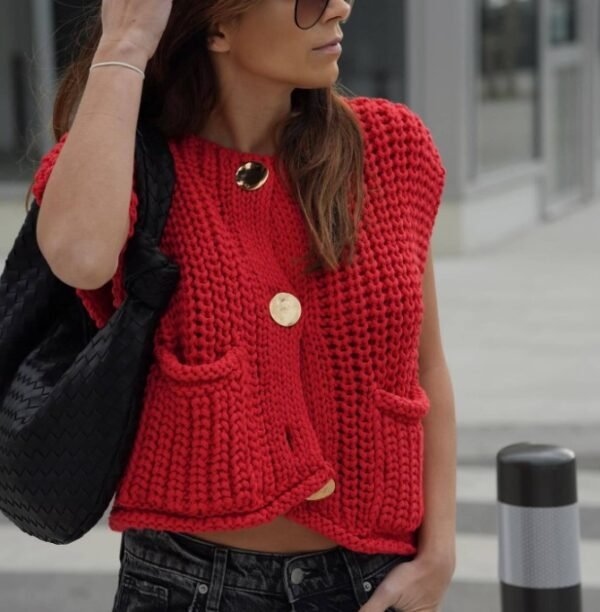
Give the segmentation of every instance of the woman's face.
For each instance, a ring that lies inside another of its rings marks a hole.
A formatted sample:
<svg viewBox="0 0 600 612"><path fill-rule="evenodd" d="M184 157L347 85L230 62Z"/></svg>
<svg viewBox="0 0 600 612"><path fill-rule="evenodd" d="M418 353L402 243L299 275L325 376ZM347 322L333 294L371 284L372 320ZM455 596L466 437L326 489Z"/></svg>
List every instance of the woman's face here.
<svg viewBox="0 0 600 612"><path fill-rule="evenodd" d="M216 37L209 47L215 51L228 51L227 58L236 68L268 81L273 81L291 88L316 88L329 87L336 81L339 72L338 63L340 53L327 53L313 50L342 34L339 22L348 19L352 6L345 0L330 0L326 10L314 27L304 30L297 26L294 18L295 0L259 0L233 25L218 24L217 29L226 34L224 38ZM218 53L219 60L225 59L222 53Z"/></svg>

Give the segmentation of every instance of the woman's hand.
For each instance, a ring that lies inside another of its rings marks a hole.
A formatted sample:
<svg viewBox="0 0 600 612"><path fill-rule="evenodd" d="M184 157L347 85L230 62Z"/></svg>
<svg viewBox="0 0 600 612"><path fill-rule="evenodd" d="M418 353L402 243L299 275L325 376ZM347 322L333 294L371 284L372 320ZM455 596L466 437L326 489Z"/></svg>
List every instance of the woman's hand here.
<svg viewBox="0 0 600 612"><path fill-rule="evenodd" d="M373 592L368 601L357 612L384 612L388 607L392 607L401 612L441 612L441 605L442 599L451 581L454 570L454 563L440 558L435 558L417 555L412 561L402 562L389 571L384 579Z"/></svg>
<svg viewBox="0 0 600 612"><path fill-rule="evenodd" d="M102 33L100 46L109 44L126 43L132 44L143 52L147 60L153 56L165 30L171 13L173 0L102 0L101 18L102 22Z"/></svg>

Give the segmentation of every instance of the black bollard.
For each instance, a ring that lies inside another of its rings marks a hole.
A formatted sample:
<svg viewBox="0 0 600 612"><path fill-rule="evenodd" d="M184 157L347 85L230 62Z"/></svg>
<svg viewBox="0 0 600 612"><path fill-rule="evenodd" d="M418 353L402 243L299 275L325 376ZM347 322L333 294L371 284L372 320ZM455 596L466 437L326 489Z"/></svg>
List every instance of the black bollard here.
<svg viewBox="0 0 600 612"><path fill-rule="evenodd" d="M580 538L579 511L577 502L576 465L575 455L571 450L554 445L523 442L504 447L497 453L497 523L499 542L498 568L501 591L502 612L581 612L581 589L579 544Z"/></svg>

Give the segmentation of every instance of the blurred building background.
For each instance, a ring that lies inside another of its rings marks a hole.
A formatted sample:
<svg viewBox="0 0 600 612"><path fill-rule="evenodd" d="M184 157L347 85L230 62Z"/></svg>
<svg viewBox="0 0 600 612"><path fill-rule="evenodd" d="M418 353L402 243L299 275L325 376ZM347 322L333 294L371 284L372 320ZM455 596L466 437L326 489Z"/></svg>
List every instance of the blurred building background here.
<svg viewBox="0 0 600 612"><path fill-rule="evenodd" d="M488 247L527 228L568 213L592 200L600 188L600 0L375 0L358 0L345 30L344 50L339 62L343 84L357 95L384 97L406 103L423 117L435 137L449 172L433 244L437 253L458 254ZM28 182L40 156L52 145L51 116L56 80L72 55L78 32L78 21L98 1L0 0L0 197L9 192L24 198L23 182Z"/></svg>

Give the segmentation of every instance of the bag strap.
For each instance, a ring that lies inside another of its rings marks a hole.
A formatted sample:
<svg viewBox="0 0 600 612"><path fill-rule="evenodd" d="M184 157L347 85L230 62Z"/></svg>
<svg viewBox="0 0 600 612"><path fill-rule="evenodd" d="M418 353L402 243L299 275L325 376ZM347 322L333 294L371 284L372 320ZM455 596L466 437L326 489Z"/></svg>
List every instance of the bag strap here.
<svg viewBox="0 0 600 612"><path fill-rule="evenodd" d="M175 178L174 162L166 139L159 129L144 119L140 117L136 130L135 166L136 174L136 191L138 195L138 214L135 231L142 231L154 240L157 246L167 219L173 191Z"/></svg>
<svg viewBox="0 0 600 612"><path fill-rule="evenodd" d="M133 235L130 240L125 254L123 284L128 297L142 302L157 312L162 312L168 303L178 281L179 275L179 266L159 249L160 240L169 212L175 181L174 161L166 138L155 126L140 118L136 131L136 150L135 154L136 190L138 197L138 214Z"/></svg>

